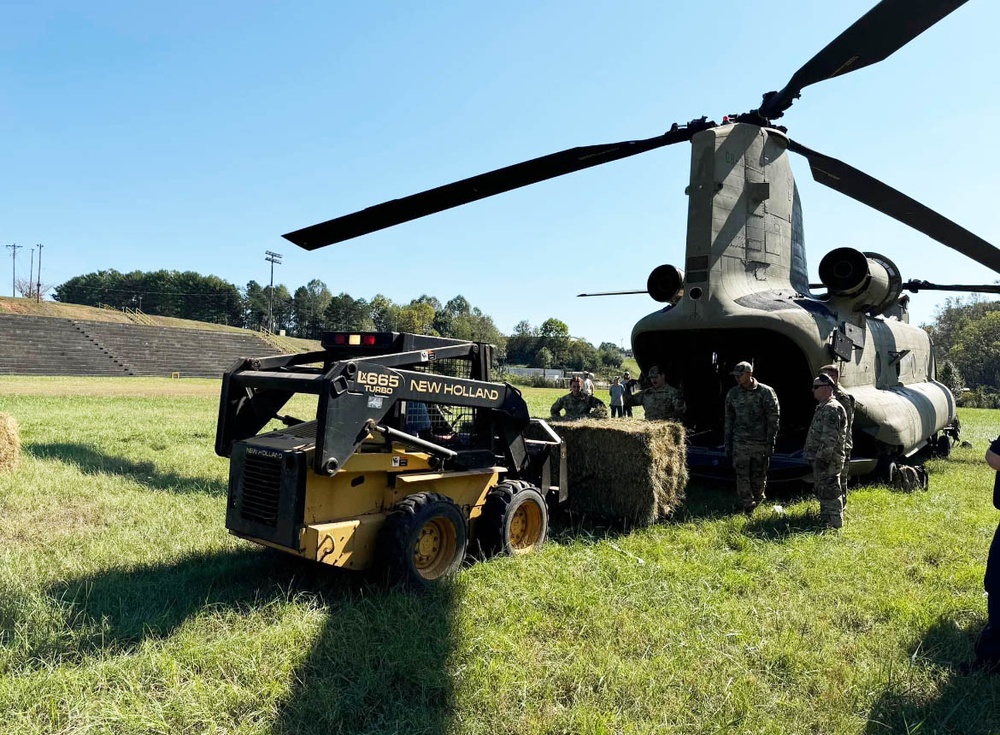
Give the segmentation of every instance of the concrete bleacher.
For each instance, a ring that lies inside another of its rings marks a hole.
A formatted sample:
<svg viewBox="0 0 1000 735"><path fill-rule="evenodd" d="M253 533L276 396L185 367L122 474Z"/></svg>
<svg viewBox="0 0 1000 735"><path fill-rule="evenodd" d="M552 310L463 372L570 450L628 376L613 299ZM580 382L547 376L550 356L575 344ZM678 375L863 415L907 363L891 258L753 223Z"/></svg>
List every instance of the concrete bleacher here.
<svg viewBox="0 0 1000 735"><path fill-rule="evenodd" d="M0 375L51 375L220 377L239 357L272 355L280 352L277 348L251 332L205 330L21 315L0 314Z"/></svg>

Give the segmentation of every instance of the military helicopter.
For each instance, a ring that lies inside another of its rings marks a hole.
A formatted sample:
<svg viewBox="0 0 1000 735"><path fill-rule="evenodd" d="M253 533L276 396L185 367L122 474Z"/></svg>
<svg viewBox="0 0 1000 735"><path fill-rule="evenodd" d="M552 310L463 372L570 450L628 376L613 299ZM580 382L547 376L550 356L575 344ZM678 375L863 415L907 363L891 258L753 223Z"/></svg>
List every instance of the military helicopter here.
<svg viewBox="0 0 1000 735"><path fill-rule="evenodd" d="M285 238L309 251L534 183L681 142L692 144L686 248L684 266L661 265L651 271L645 292L666 306L640 319L630 335L634 353L642 369L659 364L670 383L681 388L688 403L689 465L694 475L726 475L721 458L723 399L733 382L729 372L737 361L752 360L757 375L776 390L783 409L772 473L775 479L799 477L807 470L801 445L814 408L807 386L820 366L835 361L841 366L841 385L857 399L851 474L889 473L891 467L927 447L946 453L955 429L955 399L936 378L931 342L925 331L909 324L905 291L946 290L1000 292L998 286L951 286L903 279L896 265L884 255L843 247L826 254L819 266L821 284L809 284L799 197L787 153L805 156L815 180L905 224L999 273L1000 249L906 195L843 162L810 149L790 138L785 127L776 124L806 87L884 60L963 4L967 0L883 0L802 66L781 90L764 94L761 104L751 111L727 115L719 122L702 117L651 138L568 149L378 205L286 234Z"/></svg>

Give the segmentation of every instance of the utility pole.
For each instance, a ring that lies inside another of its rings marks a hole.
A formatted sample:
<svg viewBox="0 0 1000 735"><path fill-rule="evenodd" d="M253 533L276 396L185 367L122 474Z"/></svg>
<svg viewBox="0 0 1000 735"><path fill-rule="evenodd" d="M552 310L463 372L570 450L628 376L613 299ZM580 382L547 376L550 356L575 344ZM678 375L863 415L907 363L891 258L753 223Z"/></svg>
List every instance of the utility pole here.
<svg viewBox="0 0 1000 735"><path fill-rule="evenodd" d="M274 264L281 264L282 254L270 251L265 251L266 255L265 260L271 264L271 270L269 296L268 325L268 330L273 333L273 286Z"/></svg>
<svg viewBox="0 0 1000 735"><path fill-rule="evenodd" d="M16 244L6 244L7 248L11 250L12 256L12 297L16 297L16 254L17 250L23 247Z"/></svg>
<svg viewBox="0 0 1000 735"><path fill-rule="evenodd" d="M30 298L33 285L34 279L34 271L33 267L34 255L34 248L31 248L31 264L29 272L28 291L27 297Z"/></svg>
<svg viewBox="0 0 1000 735"><path fill-rule="evenodd" d="M41 270L42 256L42 252L43 244L37 244L39 255L39 265L37 273L36 298L36 302L40 302Z"/></svg>

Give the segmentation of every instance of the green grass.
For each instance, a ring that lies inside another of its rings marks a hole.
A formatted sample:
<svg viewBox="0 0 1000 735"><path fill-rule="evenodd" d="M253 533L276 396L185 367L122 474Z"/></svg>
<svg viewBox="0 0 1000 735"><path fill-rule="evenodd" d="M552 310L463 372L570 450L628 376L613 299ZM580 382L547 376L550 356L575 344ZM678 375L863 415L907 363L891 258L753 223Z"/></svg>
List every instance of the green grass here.
<svg viewBox="0 0 1000 735"><path fill-rule="evenodd" d="M61 389L59 382L0 379L0 408L20 421L23 456L17 472L0 474L0 732L7 733L672 733L1000 733L1000 681L957 675L951 664L971 659L973 642L986 617L981 582L986 552L999 516L990 503L992 476L981 459L987 443L1000 429L1000 411L962 410L964 432L973 447L957 449L950 461L933 461L930 491L905 494L870 486L853 492L843 532L821 532L814 523L816 501L796 496L779 498L749 519L732 513L734 499L726 489L694 487L677 519L632 534L564 518L541 554L469 565L453 582L422 596L387 588L372 579L301 564L228 536L224 528L227 462L213 454L216 385L206 380L203 395L163 397L171 385L101 382L112 398ZM545 416L555 394L527 389L534 414Z"/></svg>

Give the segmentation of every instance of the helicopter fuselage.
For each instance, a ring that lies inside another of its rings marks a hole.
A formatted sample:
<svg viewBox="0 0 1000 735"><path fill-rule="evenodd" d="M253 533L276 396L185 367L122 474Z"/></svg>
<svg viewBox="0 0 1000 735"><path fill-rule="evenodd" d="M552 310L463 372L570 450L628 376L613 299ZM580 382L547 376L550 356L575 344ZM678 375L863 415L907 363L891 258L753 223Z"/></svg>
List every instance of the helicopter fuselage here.
<svg viewBox="0 0 1000 735"><path fill-rule="evenodd" d="M700 474L724 474L721 452L725 393L735 384L729 373L737 361L748 360L754 364L756 377L776 390L783 410L772 471L779 476L798 476L808 470L801 450L815 405L810 392L811 380L821 366L836 361L841 372L841 385L856 398L853 473L873 471L880 463L914 454L954 419L955 401L946 387L935 380L930 338L925 331L906 323L905 299L899 299L898 273L884 257L842 248L820 270L829 274L829 294L818 296L811 294L806 263L800 201L785 150L788 141L780 131L738 122L705 130L693 136L686 251L683 285L670 305L641 319L633 329L631 344L642 369L656 364L666 371L668 382L682 389L687 402L691 471Z"/></svg>

